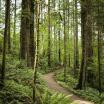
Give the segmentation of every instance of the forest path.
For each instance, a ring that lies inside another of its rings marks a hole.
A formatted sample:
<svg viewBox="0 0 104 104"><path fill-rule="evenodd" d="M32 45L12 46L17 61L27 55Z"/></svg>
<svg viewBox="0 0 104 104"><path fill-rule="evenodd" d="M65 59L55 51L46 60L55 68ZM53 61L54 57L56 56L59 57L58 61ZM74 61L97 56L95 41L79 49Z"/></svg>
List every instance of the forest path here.
<svg viewBox="0 0 104 104"><path fill-rule="evenodd" d="M45 74L43 77L44 82L45 80L47 87L48 85L48 88L54 91L65 94L66 96L70 96L68 97L72 100L72 104L95 104L88 101L85 101L85 100L76 95L71 92L70 92L66 89L62 87L55 81L54 76L54 72L50 72L52 73Z"/></svg>

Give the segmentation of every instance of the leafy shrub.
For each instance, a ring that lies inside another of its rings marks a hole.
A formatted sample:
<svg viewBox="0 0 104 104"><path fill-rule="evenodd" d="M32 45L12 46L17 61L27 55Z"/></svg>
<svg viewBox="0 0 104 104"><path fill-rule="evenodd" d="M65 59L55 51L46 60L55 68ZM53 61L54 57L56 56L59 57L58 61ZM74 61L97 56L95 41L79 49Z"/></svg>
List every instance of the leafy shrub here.
<svg viewBox="0 0 104 104"><path fill-rule="evenodd" d="M68 98L70 97L68 96L66 96L62 94L56 93L52 94L47 90L46 90L42 97L42 104L69 104L69 102L70 102Z"/></svg>
<svg viewBox="0 0 104 104"><path fill-rule="evenodd" d="M69 90L70 90L77 95L82 96L80 97L87 99L85 100L89 100L96 103L96 104L100 104L99 103L101 99L102 103L103 104L104 100L103 102L104 97L104 93L103 92L100 99L99 95L99 91L96 89L89 87L85 88L87 89L81 90L75 90L73 89L77 83L77 79L74 78L72 74L68 73L66 77L67 81L67 83L64 82L64 75L62 71L57 73L56 72L55 77L58 83Z"/></svg>

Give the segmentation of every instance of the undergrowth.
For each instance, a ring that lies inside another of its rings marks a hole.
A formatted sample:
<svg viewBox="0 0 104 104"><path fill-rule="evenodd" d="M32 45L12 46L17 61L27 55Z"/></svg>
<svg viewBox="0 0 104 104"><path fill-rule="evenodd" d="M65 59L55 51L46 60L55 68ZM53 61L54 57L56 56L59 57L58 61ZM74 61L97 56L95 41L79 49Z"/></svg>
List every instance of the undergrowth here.
<svg viewBox="0 0 104 104"><path fill-rule="evenodd" d="M31 69L25 66L25 62L24 61L20 61L16 58L18 57L11 57L11 55L9 55L7 56L6 65L6 70L5 87L1 90L0 91L0 104L32 104L33 84L33 69ZM37 74L37 82L36 80L37 84L36 89L37 104L69 104L69 99L65 96L62 94L56 93L52 91L51 91L46 87L45 83L42 79L42 74L40 70ZM0 61L1 64L1 60ZM1 56L0 58L1 59Z"/></svg>
<svg viewBox="0 0 104 104"><path fill-rule="evenodd" d="M86 87L86 89L82 90L76 90L74 89L78 81L73 75L71 70L68 69L68 71L66 77L66 84L64 81L64 73L62 69L60 72L55 73L55 78L60 85L66 88L70 91L71 91L77 95L87 100L89 100L97 104L104 104L104 94L103 92L100 98L99 95L99 91L96 89L90 87Z"/></svg>

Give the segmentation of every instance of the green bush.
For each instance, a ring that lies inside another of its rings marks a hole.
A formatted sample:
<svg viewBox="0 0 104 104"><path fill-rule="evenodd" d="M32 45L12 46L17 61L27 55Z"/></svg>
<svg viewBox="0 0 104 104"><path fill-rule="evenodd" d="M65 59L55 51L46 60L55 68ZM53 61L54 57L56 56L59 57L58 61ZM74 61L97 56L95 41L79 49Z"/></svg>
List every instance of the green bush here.
<svg viewBox="0 0 104 104"><path fill-rule="evenodd" d="M101 98L102 99L100 99L99 95L99 91L96 89L89 87L85 88L87 89L82 90L78 90L72 89L76 86L77 82L77 78L76 80L75 77L70 73L72 72L68 72L66 77L67 81L67 83L64 82L64 76L63 71L56 73L55 76L56 79L59 84L71 91L77 95L81 97L87 99L85 100L89 100L96 103L97 104L99 104L100 100L103 102L101 103L103 104L104 94L104 93L102 93Z"/></svg>
<svg viewBox="0 0 104 104"><path fill-rule="evenodd" d="M66 96L62 94L56 93L51 94L48 90L46 90L42 97L42 104L68 104L72 101L69 101L68 97L69 99L69 96Z"/></svg>

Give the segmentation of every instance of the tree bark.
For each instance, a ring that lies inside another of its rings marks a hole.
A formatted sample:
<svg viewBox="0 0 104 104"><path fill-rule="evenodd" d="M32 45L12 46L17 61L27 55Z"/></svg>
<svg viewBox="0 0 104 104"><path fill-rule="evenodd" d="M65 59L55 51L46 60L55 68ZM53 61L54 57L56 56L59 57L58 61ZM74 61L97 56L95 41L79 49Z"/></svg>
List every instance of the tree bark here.
<svg viewBox="0 0 104 104"><path fill-rule="evenodd" d="M97 22L98 26L98 35L97 39L98 37L97 43L98 41L98 72L99 78L98 76L99 86L99 94L101 98L102 87L101 78L101 45L102 47L101 42L101 24L99 22L100 21L98 17L98 23ZM100 2L98 0L98 15L99 17L100 11L100 7L99 9L100 5Z"/></svg>
<svg viewBox="0 0 104 104"><path fill-rule="evenodd" d="M1 17L1 4L2 6L1 2L2 4L1 0L0 1L0 19ZM1 24L1 19L0 22Z"/></svg>
<svg viewBox="0 0 104 104"><path fill-rule="evenodd" d="M7 40L7 36L8 32L7 34L8 30L9 20L8 22L9 17L10 5L10 0L6 0L5 7L5 23L4 36L3 49L3 55L2 62L1 75L0 77L1 83L0 82L2 88L4 86L5 72L6 71L5 68L6 54L6 48Z"/></svg>
<svg viewBox="0 0 104 104"><path fill-rule="evenodd" d="M21 26L20 41L20 58L25 60L27 61L27 65L28 67L32 67L33 69L34 63L34 54L35 50L34 37L34 1L32 0L22 0L22 9L21 22Z"/></svg>
<svg viewBox="0 0 104 104"><path fill-rule="evenodd" d="M9 7L9 11L8 22L8 33L7 31L8 35L7 33L8 39L8 52L10 52L11 46L11 37L10 33L11 35L10 30L10 9Z"/></svg>
<svg viewBox="0 0 104 104"><path fill-rule="evenodd" d="M39 22L40 12L39 14L40 9L40 5L38 0L36 0L36 46L35 51L34 64L34 77L33 82L34 80L33 93L33 104L37 103L36 102L36 86L37 72L38 60L38 56L39 52L38 54L39 48L38 46L39 42Z"/></svg>
<svg viewBox="0 0 104 104"><path fill-rule="evenodd" d="M75 0L75 11L74 9L75 13L75 24L74 28L75 26L74 39L74 70L77 70L75 69L79 68L79 56L78 43L78 15L77 4L77 0ZM77 72L75 72L75 73L76 73Z"/></svg>
<svg viewBox="0 0 104 104"><path fill-rule="evenodd" d="M82 34L81 32L82 36L82 55L81 66L79 80L77 87L79 89L81 89L85 87L85 84L89 75L88 70L90 69L88 68L92 66L89 65L92 65L93 50L92 45L92 19L91 10L92 4L91 0L82 0L81 3L81 20Z"/></svg>
<svg viewBox="0 0 104 104"><path fill-rule="evenodd" d="M69 68L71 66L70 63L71 65L70 60L70 33L69 35L70 28L69 30L70 26L70 5L68 5L68 62ZM68 4L69 4L69 0L68 0Z"/></svg>
<svg viewBox="0 0 104 104"><path fill-rule="evenodd" d="M15 5L14 10L14 27L13 40L13 49L15 47L15 43L16 33L16 11L17 7L16 9L17 5L17 1L15 0L15 4L14 7Z"/></svg>
<svg viewBox="0 0 104 104"><path fill-rule="evenodd" d="M30 47L29 45L30 53L30 57L31 65L33 68L34 64L34 57L35 53L34 55L35 51L35 47L34 36L34 1L33 0L29 1L32 3L30 4L31 6L30 10L31 14L30 27Z"/></svg>
<svg viewBox="0 0 104 104"><path fill-rule="evenodd" d="M66 56L67 57L66 53L67 45L67 38L66 34L67 36L66 31L66 5L65 7L66 3L66 2L63 1L63 14L64 18L63 16L64 20L64 80L66 83L66 70L67 60ZM65 3L65 4L64 5L64 3Z"/></svg>
<svg viewBox="0 0 104 104"><path fill-rule="evenodd" d="M26 39L27 41L27 36L26 33L27 35L26 31L27 19L27 13L26 15L27 11L28 7L27 9L28 1L29 0L22 0L22 7L21 20L21 25L20 38L20 59L26 59L26 53L27 55L26 49L27 43Z"/></svg>
<svg viewBox="0 0 104 104"><path fill-rule="evenodd" d="M51 28L50 23L50 0L48 0L48 65L50 68L51 64L51 43L50 30L50 26Z"/></svg>

